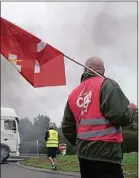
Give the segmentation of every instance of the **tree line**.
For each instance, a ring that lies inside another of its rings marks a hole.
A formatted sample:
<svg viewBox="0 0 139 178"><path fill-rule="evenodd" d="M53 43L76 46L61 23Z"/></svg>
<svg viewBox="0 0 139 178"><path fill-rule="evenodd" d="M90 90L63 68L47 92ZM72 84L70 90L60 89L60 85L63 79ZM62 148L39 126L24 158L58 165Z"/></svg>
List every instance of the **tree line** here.
<svg viewBox="0 0 139 178"><path fill-rule="evenodd" d="M42 154L46 153L46 149L44 137L45 137L45 134L48 129L50 121L51 121L49 117L47 116L41 115L39 115L35 118L34 119L32 123L29 118L23 118L20 120L19 127L20 138L21 142L20 149L20 153L36 154L38 150L40 154ZM61 126L59 127L56 126L56 130L59 132L60 138L60 143L66 143L67 145L67 154L75 154L75 148L65 140L64 135L63 137ZM38 148L37 145L37 139L38 141Z"/></svg>

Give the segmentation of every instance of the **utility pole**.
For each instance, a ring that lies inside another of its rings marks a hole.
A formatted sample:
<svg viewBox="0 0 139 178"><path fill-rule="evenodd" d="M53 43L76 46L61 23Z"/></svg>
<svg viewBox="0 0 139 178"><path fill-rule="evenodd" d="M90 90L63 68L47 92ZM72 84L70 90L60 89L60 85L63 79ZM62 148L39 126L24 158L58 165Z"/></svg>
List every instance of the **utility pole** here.
<svg viewBox="0 0 139 178"><path fill-rule="evenodd" d="M39 140L36 140L37 152L37 157L39 157Z"/></svg>

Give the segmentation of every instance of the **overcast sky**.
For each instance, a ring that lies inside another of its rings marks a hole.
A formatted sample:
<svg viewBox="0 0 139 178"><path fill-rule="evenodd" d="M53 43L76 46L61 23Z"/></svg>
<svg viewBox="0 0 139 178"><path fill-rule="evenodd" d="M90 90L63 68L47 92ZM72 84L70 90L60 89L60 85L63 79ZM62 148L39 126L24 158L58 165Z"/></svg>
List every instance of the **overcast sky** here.
<svg viewBox="0 0 139 178"><path fill-rule="evenodd" d="M98 56L102 57L105 63L106 72L106 76L115 79L119 84L130 101L137 103L137 2L58 2L2 2L1 16L25 29L39 37L45 42L50 44L61 51L80 62L84 63L87 58L91 56ZM66 59L65 58L66 70L67 85L62 87L56 87L34 88L3 58L1 58L2 63L1 68L1 72L2 76L1 83L2 88L1 93L2 98L1 105L4 107L11 107L16 109L18 114L21 118L26 116L32 119L40 113L50 116L51 119L59 125L62 119L65 104L68 96L74 87L79 84L80 78L83 68Z"/></svg>

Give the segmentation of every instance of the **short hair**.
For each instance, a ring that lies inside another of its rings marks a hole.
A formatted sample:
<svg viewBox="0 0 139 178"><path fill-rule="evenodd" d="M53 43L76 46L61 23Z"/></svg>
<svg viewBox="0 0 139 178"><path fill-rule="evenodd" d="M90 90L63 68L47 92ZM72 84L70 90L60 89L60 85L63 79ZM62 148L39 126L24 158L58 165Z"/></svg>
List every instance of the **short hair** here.
<svg viewBox="0 0 139 178"><path fill-rule="evenodd" d="M87 66L89 68L94 70L98 72L104 73L105 69L104 68L104 62L100 57L96 56L88 58L86 62L85 61L85 66ZM85 68L84 71L85 72L90 72L89 69Z"/></svg>
<svg viewBox="0 0 139 178"><path fill-rule="evenodd" d="M49 123L49 128L54 128L54 124L53 123Z"/></svg>

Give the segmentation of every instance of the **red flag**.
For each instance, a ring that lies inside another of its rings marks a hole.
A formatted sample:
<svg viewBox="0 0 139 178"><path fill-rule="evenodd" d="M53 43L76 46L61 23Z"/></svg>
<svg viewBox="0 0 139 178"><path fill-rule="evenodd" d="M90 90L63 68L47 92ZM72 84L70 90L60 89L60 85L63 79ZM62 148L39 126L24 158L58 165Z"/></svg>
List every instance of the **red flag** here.
<svg viewBox="0 0 139 178"><path fill-rule="evenodd" d="M64 61L64 57L63 53L54 48L48 44L47 44L43 42L38 38L28 32L24 30L12 23L8 21L3 18L0 18L1 26L1 54L14 65L18 68L18 70L23 77L32 85L35 87L54 86L65 85L66 83L65 70ZM39 68L39 72L38 70L36 74L36 68Z"/></svg>

